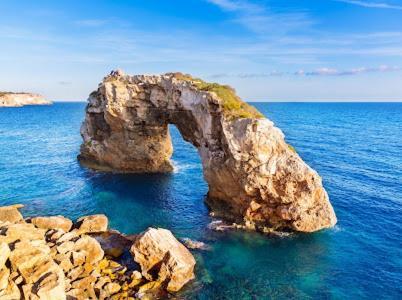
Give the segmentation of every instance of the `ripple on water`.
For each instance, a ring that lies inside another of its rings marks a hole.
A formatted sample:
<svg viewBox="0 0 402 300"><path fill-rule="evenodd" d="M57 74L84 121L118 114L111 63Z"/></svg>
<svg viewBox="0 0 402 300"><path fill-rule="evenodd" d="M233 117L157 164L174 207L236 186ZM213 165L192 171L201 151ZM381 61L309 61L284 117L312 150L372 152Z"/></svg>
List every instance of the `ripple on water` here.
<svg viewBox="0 0 402 300"><path fill-rule="evenodd" d="M173 157L175 172L168 175L117 175L93 172L80 167L76 160L81 140L79 130L84 114L85 103L58 103L52 106L0 109L0 204L4 205L18 202L26 204L24 215L50 214L62 214L74 219L84 214L103 213L108 215L112 227L127 233L139 232L149 226L169 227L176 235L204 242L211 246L211 251L196 251L197 279L181 292L180 297L203 299L302 299L306 298L329 299L369 299L376 298L399 299L401 294L402 271L402 227L400 217L402 202L402 104L343 104L261 103L255 104L284 131L288 142L294 146L303 159L319 172L338 216L339 224L332 229L312 234L294 234L289 237L269 237L254 233L238 231L217 232L207 229L212 220L203 201L208 188L202 176L202 167L196 151L191 145L182 141L176 128L172 125L171 132L175 151Z"/></svg>

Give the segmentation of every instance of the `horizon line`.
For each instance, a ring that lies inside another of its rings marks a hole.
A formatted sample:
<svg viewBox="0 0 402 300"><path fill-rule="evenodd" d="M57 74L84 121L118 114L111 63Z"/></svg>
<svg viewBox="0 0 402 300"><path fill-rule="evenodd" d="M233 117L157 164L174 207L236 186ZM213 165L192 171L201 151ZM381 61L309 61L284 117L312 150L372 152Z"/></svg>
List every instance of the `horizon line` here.
<svg viewBox="0 0 402 300"><path fill-rule="evenodd" d="M243 100L244 102L251 103L402 103L402 99L400 100L341 100L337 99L339 100L317 100L319 101L313 100ZM78 100L75 99L71 100L49 100L55 103L85 103L88 101L86 100Z"/></svg>

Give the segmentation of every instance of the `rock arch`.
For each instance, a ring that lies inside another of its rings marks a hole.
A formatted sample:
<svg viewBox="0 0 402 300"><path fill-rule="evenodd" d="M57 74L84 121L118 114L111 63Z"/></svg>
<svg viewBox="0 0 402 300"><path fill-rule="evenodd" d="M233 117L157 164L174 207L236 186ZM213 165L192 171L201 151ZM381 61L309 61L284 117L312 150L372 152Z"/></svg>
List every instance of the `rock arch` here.
<svg viewBox="0 0 402 300"><path fill-rule="evenodd" d="M230 87L205 82L180 73L170 73L162 75L141 75L129 76L120 71L114 71L103 79L97 90L90 94L86 111L86 116L81 129L83 141L79 158L82 163L95 169L123 172L168 172L172 170L170 159L173 150L168 128L168 124L175 124L185 140L193 144L197 149L202 161L204 177L209 187L207 203L215 215L240 224L248 228L262 231L281 230L291 230L309 232L333 226L336 222L336 217L319 175L307 165L285 141L283 133L269 120L252 107L241 101Z"/></svg>

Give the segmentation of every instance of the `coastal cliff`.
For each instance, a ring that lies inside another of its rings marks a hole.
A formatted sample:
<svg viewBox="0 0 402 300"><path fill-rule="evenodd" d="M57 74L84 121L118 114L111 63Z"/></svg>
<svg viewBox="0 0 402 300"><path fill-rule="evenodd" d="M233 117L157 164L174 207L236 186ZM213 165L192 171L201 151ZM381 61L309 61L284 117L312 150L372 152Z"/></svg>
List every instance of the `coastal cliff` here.
<svg viewBox="0 0 402 300"><path fill-rule="evenodd" d="M195 259L188 249L175 238L171 232L165 229L149 228L139 235L126 236L114 230L108 229L108 218L103 215L93 215L83 217L74 222L62 216L44 216L24 219L19 210L23 205L0 206L0 299L57 300L74 299L78 300L95 299L162 299L171 298L170 294L178 291L187 283L194 278Z"/></svg>
<svg viewBox="0 0 402 300"><path fill-rule="evenodd" d="M141 75L129 76L120 71L114 71L100 83L98 89L90 95L86 109L86 117L81 129L83 141L79 158L82 163L92 168L106 171L129 172L168 172L173 169L170 159L173 150L167 124L175 124L183 138L194 145L197 149L202 161L204 177L209 187L207 203L214 215L235 223L240 227L266 232L281 230L290 230L304 232L311 232L334 226L337 220L319 175L304 162L291 146L286 143L283 132L253 107L242 101L231 87L208 82L179 73L170 73L162 75Z"/></svg>
<svg viewBox="0 0 402 300"><path fill-rule="evenodd" d="M51 101L47 100L42 96L38 94L28 93L22 93L4 92L0 92L0 107L19 107L27 105L49 105L53 103Z"/></svg>

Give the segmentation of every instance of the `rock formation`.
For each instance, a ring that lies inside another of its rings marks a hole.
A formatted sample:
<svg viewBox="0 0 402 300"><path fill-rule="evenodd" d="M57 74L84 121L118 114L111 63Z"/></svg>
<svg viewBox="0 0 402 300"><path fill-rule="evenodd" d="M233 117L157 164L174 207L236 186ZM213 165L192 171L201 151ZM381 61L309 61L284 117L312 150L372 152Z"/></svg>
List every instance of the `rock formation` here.
<svg viewBox="0 0 402 300"><path fill-rule="evenodd" d="M197 149L202 161L204 177L209 187L207 203L215 216L219 216L248 228L268 232L275 230L291 230L305 232L310 232L333 226L337 220L319 175L304 162L291 146L286 143L282 132L273 123L252 107L241 101L232 88L213 83L209 83L180 73L170 73L162 75L141 75L129 76L120 71L114 71L101 82L97 90L90 94L86 111L86 117L81 129L83 141L79 158L83 164L96 169L123 172L165 172L173 170L170 160L172 152L172 145L168 129L168 123L176 125L183 138L194 145Z"/></svg>
<svg viewBox="0 0 402 300"><path fill-rule="evenodd" d="M4 92L0 92L0 107L19 107L27 105L48 105L52 104L52 102L48 100L47 100L42 96L37 94L27 93L22 93Z"/></svg>
<svg viewBox="0 0 402 300"><path fill-rule="evenodd" d="M169 292L178 291L185 283L194 278L193 272L195 261L191 254L168 230L151 228L137 237L131 238L117 232L107 230L107 216L97 215L84 217L74 224L71 220L61 216L37 217L24 219L18 210L22 205L0 207L0 299L53 300L78 299L144 299L167 297ZM123 252L130 254L130 247L136 253L135 260L140 262L140 270L134 262L127 264L125 259L119 260ZM150 269L156 269L155 262L159 262L161 253L164 257L170 257L159 265L159 276L154 278L150 274ZM110 246L119 248L118 255L109 255ZM141 251L147 251L147 256L138 256Z"/></svg>
<svg viewBox="0 0 402 300"><path fill-rule="evenodd" d="M174 292L179 290L190 280L194 278L194 272L195 260L187 248L176 239L169 230L149 228L137 238L131 249L135 261L141 265L143 276L152 281L164 282L168 291Z"/></svg>

